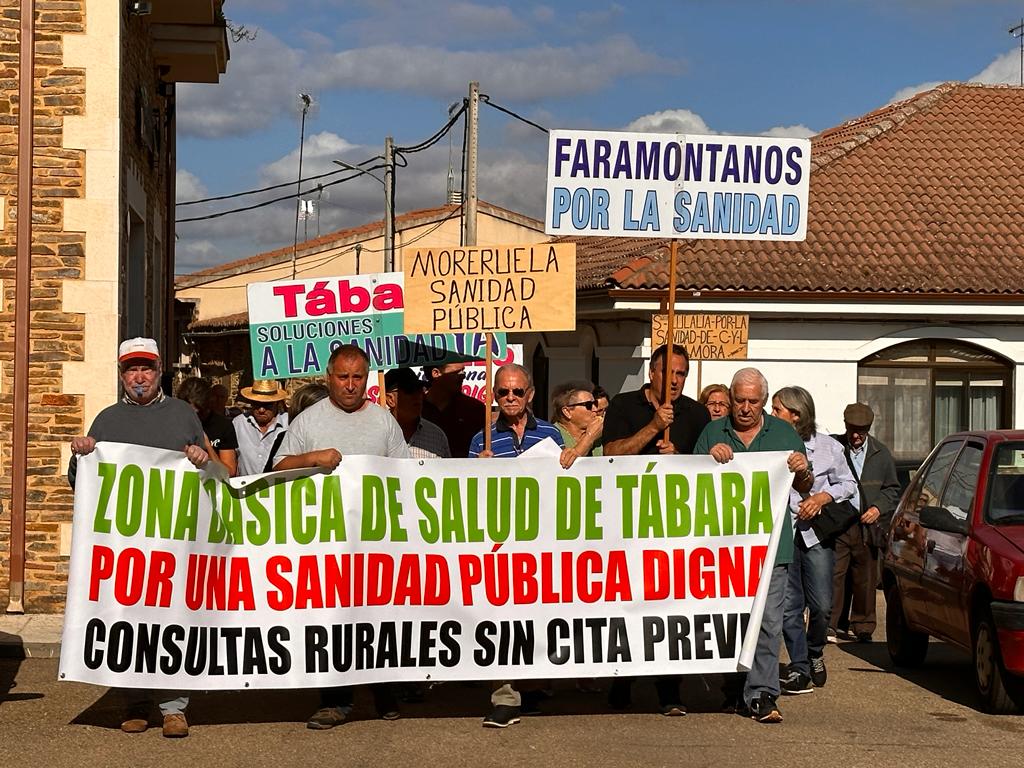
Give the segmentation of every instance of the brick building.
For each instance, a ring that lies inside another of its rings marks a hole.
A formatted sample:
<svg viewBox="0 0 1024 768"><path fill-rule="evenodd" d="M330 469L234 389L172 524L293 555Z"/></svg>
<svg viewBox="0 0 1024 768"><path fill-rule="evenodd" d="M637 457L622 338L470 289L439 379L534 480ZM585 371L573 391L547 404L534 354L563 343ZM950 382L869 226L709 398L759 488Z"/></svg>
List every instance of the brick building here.
<svg viewBox="0 0 1024 768"><path fill-rule="evenodd" d="M7 437L0 448L0 603L10 611L47 612L63 610L69 552L72 497L65 478L70 438L85 431L96 413L119 396L115 348L123 335L153 335L166 350L173 350L173 211L175 164L175 84L181 82L216 82L227 67L228 45L221 0L183 0L131 3L120 0L0 0L0 280L4 304L0 322L0 428ZM19 126L23 66L34 57L34 132ZM26 228L19 248L19 193L32 193L31 232ZM34 23L21 21L22 9L35 5ZM18 177L30 161L32 176ZM32 35L35 46L21 46Z"/></svg>

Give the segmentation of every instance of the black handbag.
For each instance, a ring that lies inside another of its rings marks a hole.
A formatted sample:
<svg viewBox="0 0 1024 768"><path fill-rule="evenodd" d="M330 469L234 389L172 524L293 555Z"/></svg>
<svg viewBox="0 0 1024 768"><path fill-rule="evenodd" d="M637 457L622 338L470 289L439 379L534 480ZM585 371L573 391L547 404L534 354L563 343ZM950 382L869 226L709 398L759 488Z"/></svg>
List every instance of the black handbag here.
<svg viewBox="0 0 1024 768"><path fill-rule="evenodd" d="M860 511L849 501L833 502L823 505L819 514L813 518L810 524L812 529L819 540L824 544L832 542L846 531L860 519Z"/></svg>

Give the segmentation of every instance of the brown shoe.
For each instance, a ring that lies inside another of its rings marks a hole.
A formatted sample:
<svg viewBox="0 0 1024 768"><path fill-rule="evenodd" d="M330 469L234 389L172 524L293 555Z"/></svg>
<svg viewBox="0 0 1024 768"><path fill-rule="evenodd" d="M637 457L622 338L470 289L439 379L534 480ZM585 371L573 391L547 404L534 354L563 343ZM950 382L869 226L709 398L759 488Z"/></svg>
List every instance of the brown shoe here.
<svg viewBox="0 0 1024 768"><path fill-rule="evenodd" d="M144 717L131 717L121 722L121 730L126 733L141 733L146 731L148 727L148 720Z"/></svg>
<svg viewBox="0 0 1024 768"><path fill-rule="evenodd" d="M184 714L172 714L164 716L162 731L164 737L171 738L181 738L189 736L189 727Z"/></svg>

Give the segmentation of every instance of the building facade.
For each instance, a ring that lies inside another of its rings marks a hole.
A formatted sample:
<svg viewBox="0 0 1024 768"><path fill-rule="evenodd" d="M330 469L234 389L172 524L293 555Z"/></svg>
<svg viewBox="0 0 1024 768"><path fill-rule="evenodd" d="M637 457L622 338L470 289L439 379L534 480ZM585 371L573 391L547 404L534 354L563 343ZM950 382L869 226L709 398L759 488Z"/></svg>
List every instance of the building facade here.
<svg viewBox="0 0 1024 768"><path fill-rule="evenodd" d="M1 0L0 31L7 42L0 51L8 79L0 79L0 203L3 213L0 234L4 312L0 319L0 417L5 435L27 427L27 447L7 439L0 450L0 492L6 525L0 531L0 600L9 610L47 612L63 609L70 544L72 497L65 475L72 436L84 433L97 412L118 398L117 345L125 335L150 335L167 348L172 334L175 146L175 89L177 82L217 82L227 65L228 44L221 0L183 0L138 4L106 0L36 0L32 29L35 45L24 51L18 1ZM34 140L19 151L20 62L30 52L34 57ZM32 165L30 249L18 252L16 229L20 211L18 172L25 162ZM27 346L20 352L15 305L28 302ZM24 488L12 480L19 461L28 462ZM27 388L16 393L15 371L27 369ZM23 551L11 551L21 535L25 536ZM18 284L19 265L28 279Z"/></svg>

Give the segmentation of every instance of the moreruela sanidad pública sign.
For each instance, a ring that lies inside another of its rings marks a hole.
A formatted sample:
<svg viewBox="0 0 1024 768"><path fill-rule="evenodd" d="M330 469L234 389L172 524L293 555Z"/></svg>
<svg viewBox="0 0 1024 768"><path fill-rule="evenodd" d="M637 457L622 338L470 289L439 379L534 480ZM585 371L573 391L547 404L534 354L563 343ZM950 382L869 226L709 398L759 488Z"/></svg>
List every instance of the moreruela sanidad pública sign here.
<svg viewBox="0 0 1024 768"><path fill-rule="evenodd" d="M368 354L371 370L385 371L398 367L432 365L481 359L487 354L485 333L450 334L434 333L405 335L404 330L405 305L403 273L394 272L250 283L247 292L251 350L254 377L258 379L311 377L324 373L331 351L343 344L355 344ZM504 354L506 347L505 334L494 334L494 355Z"/></svg>

